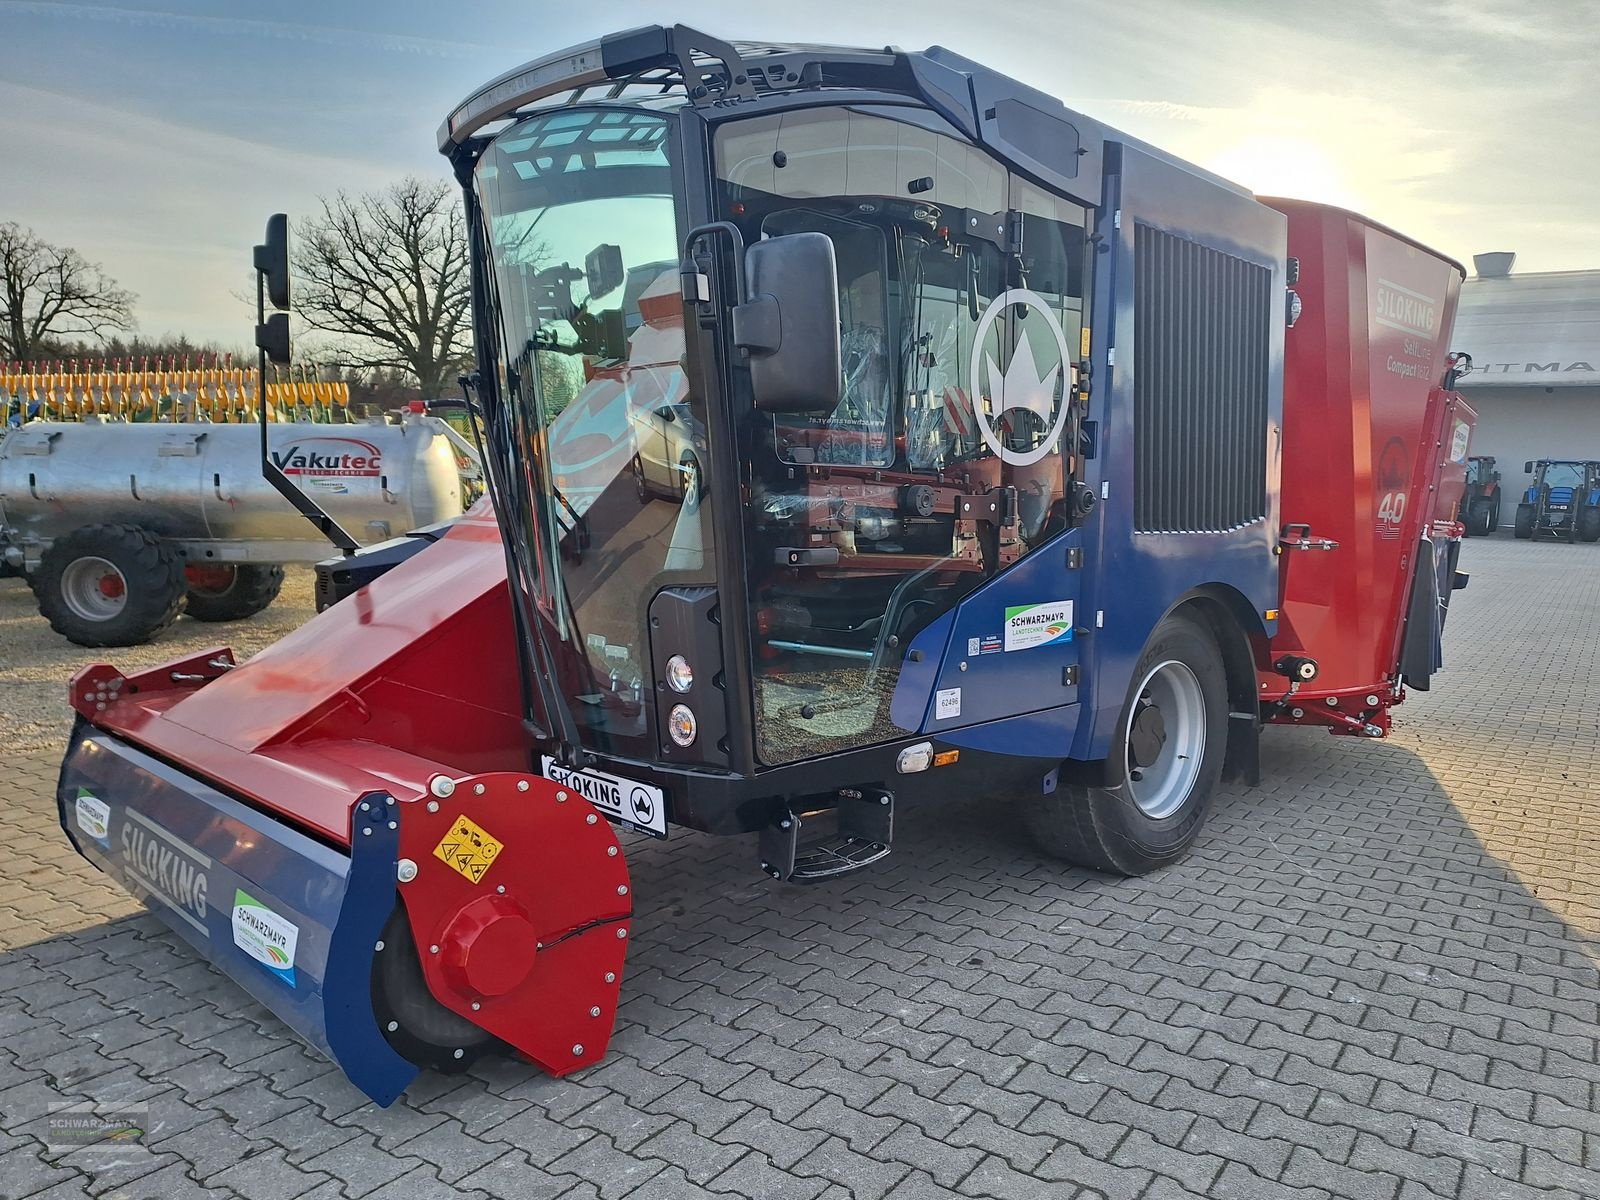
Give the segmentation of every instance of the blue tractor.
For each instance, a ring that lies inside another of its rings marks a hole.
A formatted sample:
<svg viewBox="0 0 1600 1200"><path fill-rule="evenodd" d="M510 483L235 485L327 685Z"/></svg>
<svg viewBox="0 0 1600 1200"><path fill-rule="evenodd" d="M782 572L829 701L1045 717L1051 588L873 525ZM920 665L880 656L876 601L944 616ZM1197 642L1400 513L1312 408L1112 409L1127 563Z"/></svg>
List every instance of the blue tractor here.
<svg viewBox="0 0 1600 1200"><path fill-rule="evenodd" d="M1525 492L1518 506L1514 531L1517 538L1530 539L1545 535L1560 537L1570 542L1579 540L1593 542L1600 539L1600 460L1539 460L1524 463L1524 471L1534 476L1534 482Z"/></svg>

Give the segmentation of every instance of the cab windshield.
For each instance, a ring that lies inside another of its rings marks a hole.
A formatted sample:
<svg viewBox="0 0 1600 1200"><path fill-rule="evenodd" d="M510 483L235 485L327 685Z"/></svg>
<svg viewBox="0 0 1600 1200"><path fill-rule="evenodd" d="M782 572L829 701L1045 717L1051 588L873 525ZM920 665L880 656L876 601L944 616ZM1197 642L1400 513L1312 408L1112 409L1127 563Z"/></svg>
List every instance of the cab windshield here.
<svg viewBox="0 0 1600 1200"><path fill-rule="evenodd" d="M701 485L708 419L703 400L688 389L682 362L685 346L678 269L679 234L671 182L671 118L647 110L563 109L531 117L500 133L481 157L474 177L491 269L487 323L499 344L480 366L499 396L520 470L526 520L502 512L501 524L521 560L580 735L591 750L648 758L656 742L646 618L649 600L668 583L712 583L711 519Z"/></svg>
<svg viewBox="0 0 1600 1200"><path fill-rule="evenodd" d="M1584 480L1584 471L1583 464L1576 462L1556 462L1545 464L1542 476L1542 484L1547 487L1582 487Z"/></svg>

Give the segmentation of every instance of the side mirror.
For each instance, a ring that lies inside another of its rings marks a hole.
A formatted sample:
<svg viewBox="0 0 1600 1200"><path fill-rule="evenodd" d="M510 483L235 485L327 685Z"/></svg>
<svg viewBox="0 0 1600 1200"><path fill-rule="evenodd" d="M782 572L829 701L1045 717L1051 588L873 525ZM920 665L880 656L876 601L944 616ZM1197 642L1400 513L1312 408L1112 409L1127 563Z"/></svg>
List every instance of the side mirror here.
<svg viewBox="0 0 1600 1200"><path fill-rule="evenodd" d="M277 312L268 316L265 322L256 326L255 341L257 348L265 352L269 361L278 364L288 364L291 358L290 344L289 318L287 313Z"/></svg>
<svg viewBox="0 0 1600 1200"><path fill-rule="evenodd" d="M676 421L676 414L671 405L664 405L655 410L654 415L665 423L671 423Z"/></svg>
<svg viewBox="0 0 1600 1200"><path fill-rule="evenodd" d="M254 247L254 269L264 275L268 300L273 308L286 311L290 306L290 285L288 243L288 219L286 214L278 213L270 216L267 223L264 243Z"/></svg>
<svg viewBox="0 0 1600 1200"><path fill-rule="evenodd" d="M611 293L625 282L626 278L620 246L602 243L589 252L585 260L584 273L591 302Z"/></svg>
<svg viewBox="0 0 1600 1200"><path fill-rule="evenodd" d="M745 255L746 295L750 298L732 311L732 327L734 344L748 351L754 405L757 411L823 415L833 412L842 397L842 382L837 269L832 240L818 232L800 232L767 239L750 246Z"/></svg>
<svg viewBox="0 0 1600 1200"><path fill-rule="evenodd" d="M1525 461L1523 469L1525 473L1532 474L1534 470L1534 463L1531 461Z"/></svg>

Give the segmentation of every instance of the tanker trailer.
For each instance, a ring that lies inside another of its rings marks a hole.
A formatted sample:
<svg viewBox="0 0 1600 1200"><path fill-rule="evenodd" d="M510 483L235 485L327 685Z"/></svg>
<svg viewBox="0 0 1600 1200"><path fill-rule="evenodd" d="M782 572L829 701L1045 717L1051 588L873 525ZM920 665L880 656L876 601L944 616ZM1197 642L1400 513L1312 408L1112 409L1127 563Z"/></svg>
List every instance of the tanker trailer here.
<svg viewBox="0 0 1600 1200"><path fill-rule="evenodd" d="M284 563L314 563L329 556L330 546L261 475L259 427L208 423L115 424L94 421L34 422L12 431L0 444L0 558L28 579L42 613L59 634L83 646L121 646L150 641L184 612L204 622L249 618L271 604L281 588ZM472 449L439 418L408 414L398 426L377 421L357 425L281 424L268 426L268 453L273 461L363 543L379 542L418 527L459 516L465 507L464 487L478 469Z"/></svg>

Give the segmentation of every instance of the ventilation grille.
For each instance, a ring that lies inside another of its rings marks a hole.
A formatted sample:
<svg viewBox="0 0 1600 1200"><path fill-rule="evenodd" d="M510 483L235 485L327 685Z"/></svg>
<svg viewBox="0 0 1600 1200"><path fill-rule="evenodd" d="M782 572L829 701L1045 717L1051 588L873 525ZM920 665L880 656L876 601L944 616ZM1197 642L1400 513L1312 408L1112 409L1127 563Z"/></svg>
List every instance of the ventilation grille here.
<svg viewBox="0 0 1600 1200"><path fill-rule="evenodd" d="M1135 229L1135 528L1142 532L1222 531L1239 527L1265 517L1271 274L1270 269L1140 224Z"/></svg>

